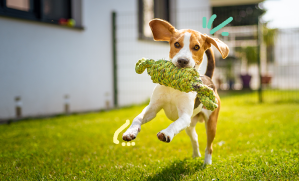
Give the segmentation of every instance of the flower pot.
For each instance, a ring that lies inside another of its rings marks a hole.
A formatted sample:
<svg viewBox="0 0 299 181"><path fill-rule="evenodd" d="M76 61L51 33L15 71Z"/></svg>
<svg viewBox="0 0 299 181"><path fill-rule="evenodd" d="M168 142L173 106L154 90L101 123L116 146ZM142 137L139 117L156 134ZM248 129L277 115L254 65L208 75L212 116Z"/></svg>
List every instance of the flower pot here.
<svg viewBox="0 0 299 181"><path fill-rule="evenodd" d="M244 75L240 75L243 85L243 89L250 89L250 83L252 76L248 74Z"/></svg>
<svg viewBox="0 0 299 181"><path fill-rule="evenodd" d="M273 76L266 75L264 76L262 76L261 79L262 84L269 85L271 81L272 77Z"/></svg>

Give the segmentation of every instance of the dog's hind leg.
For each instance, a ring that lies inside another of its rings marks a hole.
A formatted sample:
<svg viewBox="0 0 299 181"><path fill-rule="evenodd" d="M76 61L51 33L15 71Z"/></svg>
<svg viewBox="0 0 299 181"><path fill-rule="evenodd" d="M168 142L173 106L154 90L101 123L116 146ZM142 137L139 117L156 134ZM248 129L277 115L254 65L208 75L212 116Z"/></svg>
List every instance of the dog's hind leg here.
<svg viewBox="0 0 299 181"><path fill-rule="evenodd" d="M220 108L220 105L215 111L210 114L209 118L205 120L206 131L207 135L207 146L205 152L204 166L205 165L211 165L212 163L212 153L213 151L212 144L216 134L216 129L218 116Z"/></svg>
<svg viewBox="0 0 299 181"><path fill-rule="evenodd" d="M193 150L193 158L197 157L201 157L201 155L199 151L198 136L196 132L195 127L198 121L201 121L198 119L203 119L201 115L199 114L198 114L191 119L191 123L189 127L186 128L186 132L187 134L190 138L192 144Z"/></svg>
<svg viewBox="0 0 299 181"><path fill-rule="evenodd" d="M134 119L131 125L123 135L123 140L125 141L129 141L134 140L141 129L141 125L146 123L150 121L154 118L155 118L157 113L161 110L162 107L163 106L158 103L157 102L155 103L151 103L143 109L143 111L136 117Z"/></svg>

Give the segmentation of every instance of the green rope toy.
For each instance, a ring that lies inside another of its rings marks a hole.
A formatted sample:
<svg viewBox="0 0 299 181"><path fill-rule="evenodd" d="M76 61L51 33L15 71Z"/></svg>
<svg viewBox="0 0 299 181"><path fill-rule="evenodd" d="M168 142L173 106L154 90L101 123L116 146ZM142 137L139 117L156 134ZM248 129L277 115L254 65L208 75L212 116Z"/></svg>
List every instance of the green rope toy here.
<svg viewBox="0 0 299 181"><path fill-rule="evenodd" d="M203 84L200 78L198 73L195 68L179 68L174 65L171 61L164 60L160 60L156 61L152 59L147 59L143 58L137 62L135 69L136 73L141 74L147 69L147 73L151 76L153 83L158 83L184 92L197 91L197 96L202 104L209 110L214 110L218 107L217 100L213 91L211 88Z"/></svg>

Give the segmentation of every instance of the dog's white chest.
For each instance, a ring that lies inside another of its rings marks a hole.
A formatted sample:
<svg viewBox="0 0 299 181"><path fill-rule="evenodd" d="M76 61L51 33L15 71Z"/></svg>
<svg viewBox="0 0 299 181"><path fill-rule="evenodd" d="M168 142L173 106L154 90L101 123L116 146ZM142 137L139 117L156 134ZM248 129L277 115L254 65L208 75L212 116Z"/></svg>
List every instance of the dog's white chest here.
<svg viewBox="0 0 299 181"><path fill-rule="evenodd" d="M191 92L187 93L176 90L170 87L168 87L161 85L157 85L153 93L152 99L157 100L161 103L162 103L162 108L169 119L173 121L177 120L179 117L179 112L183 112L185 108L192 114L193 110L194 101L196 96L196 92Z"/></svg>

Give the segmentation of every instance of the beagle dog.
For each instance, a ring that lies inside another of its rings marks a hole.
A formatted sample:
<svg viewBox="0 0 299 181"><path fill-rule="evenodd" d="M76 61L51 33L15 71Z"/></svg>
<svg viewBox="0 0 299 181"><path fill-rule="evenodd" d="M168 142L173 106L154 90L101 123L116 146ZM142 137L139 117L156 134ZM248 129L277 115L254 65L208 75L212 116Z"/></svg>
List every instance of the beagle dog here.
<svg viewBox="0 0 299 181"><path fill-rule="evenodd" d="M191 67L198 69L203 60L204 53L206 53L208 61L206 73L201 78L204 84L207 85L213 89L218 101L218 108L213 111L205 109L196 97L196 92L185 93L163 85L157 85L154 90L149 103L137 117L135 117L131 125L123 135L123 140L128 141L134 140L141 129L141 125L151 121L161 109L163 109L167 117L173 121L168 127L157 134L158 139L164 142L169 142L173 140L174 136L183 130L185 130L191 141L193 149L193 157L200 157L201 155L199 151L198 136L195 129L197 122L205 122L207 138L207 146L205 152L204 164L212 164L212 145L216 132L216 126L220 108L220 99L216 89L212 81L211 82L215 66L215 60L211 45L215 46L224 58L228 57L229 50L228 46L220 40L190 29L177 30L168 22L161 19L152 19L149 23L155 41L168 41L170 46L169 58L175 66L182 68Z"/></svg>

